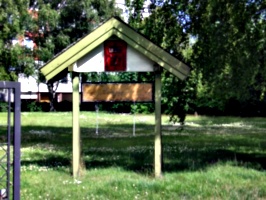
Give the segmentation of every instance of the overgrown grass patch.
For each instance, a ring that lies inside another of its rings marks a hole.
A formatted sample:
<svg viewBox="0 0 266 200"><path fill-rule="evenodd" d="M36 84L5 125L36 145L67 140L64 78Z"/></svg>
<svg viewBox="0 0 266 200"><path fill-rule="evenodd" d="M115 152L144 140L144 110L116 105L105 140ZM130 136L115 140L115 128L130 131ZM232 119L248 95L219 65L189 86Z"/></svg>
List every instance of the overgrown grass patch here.
<svg viewBox="0 0 266 200"><path fill-rule="evenodd" d="M126 114L117 114L82 112L80 116L82 151L82 157L84 161L84 170L79 180L74 180L71 176L72 150L72 115L69 111L61 113L22 113L21 180L21 199L266 199L266 123L264 118L211 117L203 116L188 116L184 127L170 123L167 116L163 116L162 132L163 150L163 166L164 176L160 179L153 178L154 141L154 115L135 115L136 127L135 137L133 134L133 126L134 116ZM4 137L6 129L6 113L0 113L0 140ZM98 120L98 134L96 134L96 124Z"/></svg>
<svg viewBox="0 0 266 200"><path fill-rule="evenodd" d="M75 180L68 175L66 171L54 170L49 171L39 170L31 170L26 173L22 172L22 199L113 199L263 199L266 195L266 176L264 172L236 166L229 164L218 164L200 171L192 172L189 171L181 172L166 173L162 179L155 179L150 176L139 174L116 167L100 169L98 168L87 170L80 179Z"/></svg>

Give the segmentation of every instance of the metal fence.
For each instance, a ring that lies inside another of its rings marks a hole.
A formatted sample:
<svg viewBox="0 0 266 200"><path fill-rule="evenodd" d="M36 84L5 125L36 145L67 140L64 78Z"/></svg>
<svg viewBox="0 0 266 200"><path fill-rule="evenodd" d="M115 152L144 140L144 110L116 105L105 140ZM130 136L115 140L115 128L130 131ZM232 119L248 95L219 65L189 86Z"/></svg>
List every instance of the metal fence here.
<svg viewBox="0 0 266 200"><path fill-rule="evenodd" d="M20 87L20 83L4 81L0 81L0 104L2 112L6 114L6 120L1 120L0 123L0 200L5 200L9 199L20 200L20 152L21 130L21 126L20 111L21 107L20 96L21 92Z"/></svg>

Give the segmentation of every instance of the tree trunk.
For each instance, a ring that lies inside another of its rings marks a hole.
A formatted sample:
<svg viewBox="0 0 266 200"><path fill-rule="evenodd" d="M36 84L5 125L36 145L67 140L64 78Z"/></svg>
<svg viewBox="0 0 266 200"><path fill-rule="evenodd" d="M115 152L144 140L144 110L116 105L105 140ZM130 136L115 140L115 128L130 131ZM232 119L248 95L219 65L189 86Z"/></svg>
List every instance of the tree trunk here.
<svg viewBox="0 0 266 200"><path fill-rule="evenodd" d="M52 112L56 111L55 107L57 103L57 98L56 91L59 84L59 81L48 81L47 84L49 94L50 108L50 112Z"/></svg>

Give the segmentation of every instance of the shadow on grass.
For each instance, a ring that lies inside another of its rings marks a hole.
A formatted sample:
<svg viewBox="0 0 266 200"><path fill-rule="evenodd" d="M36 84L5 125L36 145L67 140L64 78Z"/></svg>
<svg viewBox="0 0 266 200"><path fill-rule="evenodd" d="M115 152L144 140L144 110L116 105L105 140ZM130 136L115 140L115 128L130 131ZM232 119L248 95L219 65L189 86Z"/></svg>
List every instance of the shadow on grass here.
<svg viewBox="0 0 266 200"><path fill-rule="evenodd" d="M265 170L266 168L265 159L266 161L266 154L260 153L242 153L230 150L210 148L211 149L202 150L200 149L189 152L184 151L179 156L180 159L175 159L170 155L166 162L164 164L164 171L171 172L175 171L188 170L193 171L200 170L204 170L205 168L218 163L225 163L229 162L235 165L240 166L251 168L258 170Z"/></svg>
<svg viewBox="0 0 266 200"><path fill-rule="evenodd" d="M188 170L201 170L218 162L232 162L237 165L262 170L266 170L266 145L265 140L258 144L258 140L250 140L250 135L242 135L242 139L239 141L239 135L229 135L221 137L221 135L207 135L201 134L196 136L190 133L184 134L179 134L173 129L173 135L170 134L163 136L163 158L164 162L163 167L163 172L172 172ZM86 169L116 167L117 166L129 170L145 174L153 173L154 151L154 136L148 133L154 126L141 124L137 129L135 138L132 135L132 124L124 124L122 129L120 125L107 125L100 128L104 134L95 135L95 128L82 128L82 155ZM26 152L31 159L24 160L22 154L21 166L33 165L44 166L54 168L59 166L70 167L72 158L72 128L48 127L22 127L22 148L33 147L32 152ZM149 130L147 135L143 130ZM261 139L261 135L256 136Z"/></svg>

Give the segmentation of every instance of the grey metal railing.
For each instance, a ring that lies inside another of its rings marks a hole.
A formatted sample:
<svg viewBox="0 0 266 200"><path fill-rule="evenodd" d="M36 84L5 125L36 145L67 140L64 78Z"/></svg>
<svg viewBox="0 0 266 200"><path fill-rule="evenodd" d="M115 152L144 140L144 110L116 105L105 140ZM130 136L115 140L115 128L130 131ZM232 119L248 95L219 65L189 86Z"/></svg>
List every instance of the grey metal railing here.
<svg viewBox="0 0 266 200"><path fill-rule="evenodd" d="M0 126L0 200L6 200L10 199L19 200L20 198L20 150L21 130L20 107L20 83L12 82L0 81L0 90L2 87L6 91L4 100L6 107L7 118L6 122L1 121Z"/></svg>

